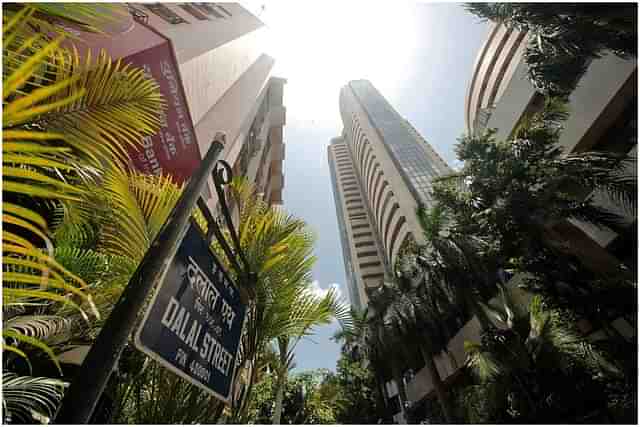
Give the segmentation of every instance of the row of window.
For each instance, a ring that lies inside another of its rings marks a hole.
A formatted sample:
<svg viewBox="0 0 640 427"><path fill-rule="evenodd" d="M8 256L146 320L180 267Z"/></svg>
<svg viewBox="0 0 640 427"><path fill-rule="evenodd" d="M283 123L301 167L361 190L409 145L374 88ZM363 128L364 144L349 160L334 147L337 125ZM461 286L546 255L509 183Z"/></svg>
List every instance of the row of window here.
<svg viewBox="0 0 640 427"><path fill-rule="evenodd" d="M359 242L355 243L354 247L358 248L362 247L371 246L375 246L375 245L374 241L370 240L369 241Z"/></svg>
<svg viewBox="0 0 640 427"><path fill-rule="evenodd" d="M218 4L212 3L181 3L177 5L183 10L198 20L210 20L210 16L220 19L225 19L232 16L228 9ZM144 3L144 7L170 24L175 24L190 23L163 3Z"/></svg>
<svg viewBox="0 0 640 427"><path fill-rule="evenodd" d="M420 180L416 178L424 178L430 179L439 174L434 171L434 164L437 164L437 160L430 157L422 145L424 143L416 138L410 130L404 125L404 121L378 91L369 83L365 81L357 81L350 84L352 90L359 103L365 108L373 126L378 130L383 140L384 145L410 190L416 199L421 200L429 193L430 189L425 185L428 181Z"/></svg>
<svg viewBox="0 0 640 427"><path fill-rule="evenodd" d="M352 117L352 132L354 144L356 161L360 166L365 188L373 207L373 214L376 220L389 259L391 260L402 227L406 222L406 218L398 215L399 205L394 198L394 194L387 181L383 179L383 173L374 153L371 144L364 134L354 113ZM395 220L395 225L391 231L391 227Z"/></svg>
<svg viewBox="0 0 640 427"><path fill-rule="evenodd" d="M351 187L342 187L342 195L347 211L351 212L355 211L358 213L352 213L348 216L352 223L352 230L363 229L369 229L369 224L365 223L353 224L353 222L367 219L366 211L361 194L357 186ZM353 165L344 144L339 146L332 146L333 153L336 160L337 170L344 186L344 178L358 180L354 173ZM371 231L363 231L359 232L354 232L352 239L360 239L365 238L365 241L354 242L354 247L362 252L355 253L359 257L364 257L379 256L375 248L376 245ZM383 265L378 260L366 262L359 264L359 268L367 268ZM374 250L365 250L370 247ZM369 276L363 278L369 278Z"/></svg>

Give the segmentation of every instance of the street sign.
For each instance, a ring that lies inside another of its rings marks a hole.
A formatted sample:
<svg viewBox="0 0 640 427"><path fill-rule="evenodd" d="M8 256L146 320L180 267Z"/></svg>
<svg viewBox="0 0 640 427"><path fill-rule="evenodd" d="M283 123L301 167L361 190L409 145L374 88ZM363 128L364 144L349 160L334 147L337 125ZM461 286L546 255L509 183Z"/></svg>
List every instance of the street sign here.
<svg viewBox="0 0 640 427"><path fill-rule="evenodd" d="M209 392L222 401L230 403L232 383L234 377L236 357L245 315L245 306L241 303L240 294L216 257L210 249L206 239L196 224L192 220L185 236L165 274L152 300L141 325L135 336L136 347L179 376Z"/></svg>

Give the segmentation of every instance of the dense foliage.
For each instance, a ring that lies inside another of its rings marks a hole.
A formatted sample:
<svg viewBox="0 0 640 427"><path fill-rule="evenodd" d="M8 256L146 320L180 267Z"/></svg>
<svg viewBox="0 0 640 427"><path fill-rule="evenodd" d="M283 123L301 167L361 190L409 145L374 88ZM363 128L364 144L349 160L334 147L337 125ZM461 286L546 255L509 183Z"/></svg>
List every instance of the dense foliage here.
<svg viewBox="0 0 640 427"><path fill-rule="evenodd" d="M443 208L449 212L453 221L452 232L473 237L486 242L486 246L501 267L530 273L529 286L553 298L555 302L595 318L599 307L610 304L607 308L628 312L635 311L634 287L632 283L633 273L602 250L595 259L582 246L562 237L554 228L568 221L583 221L603 229L623 230L629 221L618 213L604 208L594 197L597 191L621 210L634 216L637 208L636 179L629 171L634 159L624 154L600 151L564 155L557 145L562 123L567 116L563 104L550 99L543 110L530 117L506 141L497 141L492 130L480 136L462 138L455 150L465 166L456 175L443 179L435 186L434 195ZM576 303L580 300L595 303L590 306Z"/></svg>
<svg viewBox="0 0 640 427"><path fill-rule="evenodd" d="M319 369L288 375L284 388L281 417L280 424L332 424L339 423L335 415L342 409L341 403L337 400L343 397L342 391L337 388L330 371ZM275 377L268 375L256 386L249 411L249 421L253 424L270 424L274 418L276 390Z"/></svg>
<svg viewBox="0 0 640 427"><path fill-rule="evenodd" d="M60 5L32 4L27 7L15 4L3 9L3 344L4 362L3 401L5 421L20 422L48 422L55 412L68 382L57 356L86 342L85 332L100 319L100 303L95 296L108 256L101 257L77 247L66 246L64 228L71 206L90 196L89 188L101 179L101 170L118 169L124 162L123 155L143 137L157 131L164 104L155 81L146 78L142 70L112 62L104 53L96 59L79 59L77 52L62 47L61 43L67 33L60 24L75 26L81 18L87 31L105 21L91 6L79 5L72 11ZM43 19L43 13L55 14L57 20ZM111 258L116 271L119 260ZM89 274L78 274L83 269L93 271Z"/></svg>
<svg viewBox="0 0 640 427"><path fill-rule="evenodd" d="M543 110L526 118L507 141L494 139L495 131L490 130L479 136L461 138L455 152L464 165L457 174L441 179L434 191L435 198L448 219L447 238L455 241L461 236L480 243L477 252L489 257L495 271L494 282L502 289L500 270L505 269L520 276L523 287L532 293L542 295L534 298L528 310L522 314L522 304L497 310L477 293L474 297L492 322L483 324L481 344L467 344L468 365L478 382L462 390L458 400L460 413L468 422L610 422L612 413L627 421L632 420L634 369L631 356L618 349L635 346L609 330L608 323L617 316L632 315L637 311L635 273L602 250L595 259L578 244L564 238L555 228L570 220L590 223L597 227L624 232L629 222L619 212L635 214L637 207L635 178L629 171L634 159L613 152L588 152L564 155L557 144L566 114L562 104L555 100L548 100ZM575 330L576 320L586 318L606 333L597 349ZM596 191L611 201L618 211L607 210L593 197ZM466 264L453 261L451 268L462 270ZM462 272L460 279L474 277L470 272ZM502 288L503 297L510 292Z"/></svg>
<svg viewBox="0 0 640 427"><path fill-rule="evenodd" d="M168 176L150 176L129 170L127 150L158 130L164 103L156 82L139 70L112 60L103 51L96 60L78 58L77 52L60 47L67 28L77 26L86 31L99 31L100 24L127 10L118 6L37 4L27 7L17 4L3 9L3 354L3 413L5 422L50 422L68 385L128 281L163 226L182 191ZM347 311L333 291L320 298L311 289L313 235L304 222L287 214L284 210L267 205L248 182L236 178L228 189L239 217L238 230L241 246L252 271L257 273L256 296L249 304L234 386L236 390L230 410L215 398L168 371L127 345L94 415L94 421L132 423L213 423L223 419L233 422L247 420L246 406L252 399L252 389L267 364L275 365L270 346L274 340L286 341L285 358L293 361L293 349L300 338L313 333L313 326L325 323ZM205 233L208 225L197 208L192 215ZM233 275L234 271L216 242L211 247L215 250ZM333 420L319 408L319 422ZM325 400L314 398L310 405Z"/></svg>

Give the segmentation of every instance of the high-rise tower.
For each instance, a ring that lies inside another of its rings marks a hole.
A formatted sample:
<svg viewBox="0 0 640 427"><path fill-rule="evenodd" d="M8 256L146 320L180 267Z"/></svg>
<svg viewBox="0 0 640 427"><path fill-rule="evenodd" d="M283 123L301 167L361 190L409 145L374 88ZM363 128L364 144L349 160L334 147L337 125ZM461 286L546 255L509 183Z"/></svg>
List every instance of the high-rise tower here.
<svg viewBox="0 0 640 427"><path fill-rule="evenodd" d="M351 302L356 308L367 305L367 290L378 286L385 275L392 274L399 256L406 247L423 241L423 235L416 213L418 206L430 207L432 203L430 192L433 179L452 172L447 164L406 120L401 117L369 81L358 80L349 82L340 92L340 108L344 127L341 137L333 139L328 149L335 199Z"/></svg>

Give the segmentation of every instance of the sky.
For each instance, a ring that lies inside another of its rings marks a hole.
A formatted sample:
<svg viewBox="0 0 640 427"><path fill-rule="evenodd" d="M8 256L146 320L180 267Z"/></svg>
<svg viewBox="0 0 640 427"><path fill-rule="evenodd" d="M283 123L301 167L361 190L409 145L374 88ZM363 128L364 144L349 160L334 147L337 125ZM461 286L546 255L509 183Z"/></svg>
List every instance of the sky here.
<svg viewBox="0 0 640 427"><path fill-rule="evenodd" d="M288 79L284 91L284 104L286 108L284 179L284 207L290 213L305 220L316 233L315 255L318 259L313 270L315 291L321 294L334 286L348 302L345 273L327 156L327 147L331 138L340 135L342 128L338 100L340 90L349 80L368 79L402 116L406 118L451 166L457 166L454 150L455 141L464 131L464 100L477 54L488 33L488 24L468 12L458 3L417 3L401 1L288 1L250 0L242 3L271 28L266 51L277 60L272 75ZM335 370L340 348L330 337L340 326L336 322L316 329L314 335L301 341L296 350L296 371L320 368Z"/></svg>

